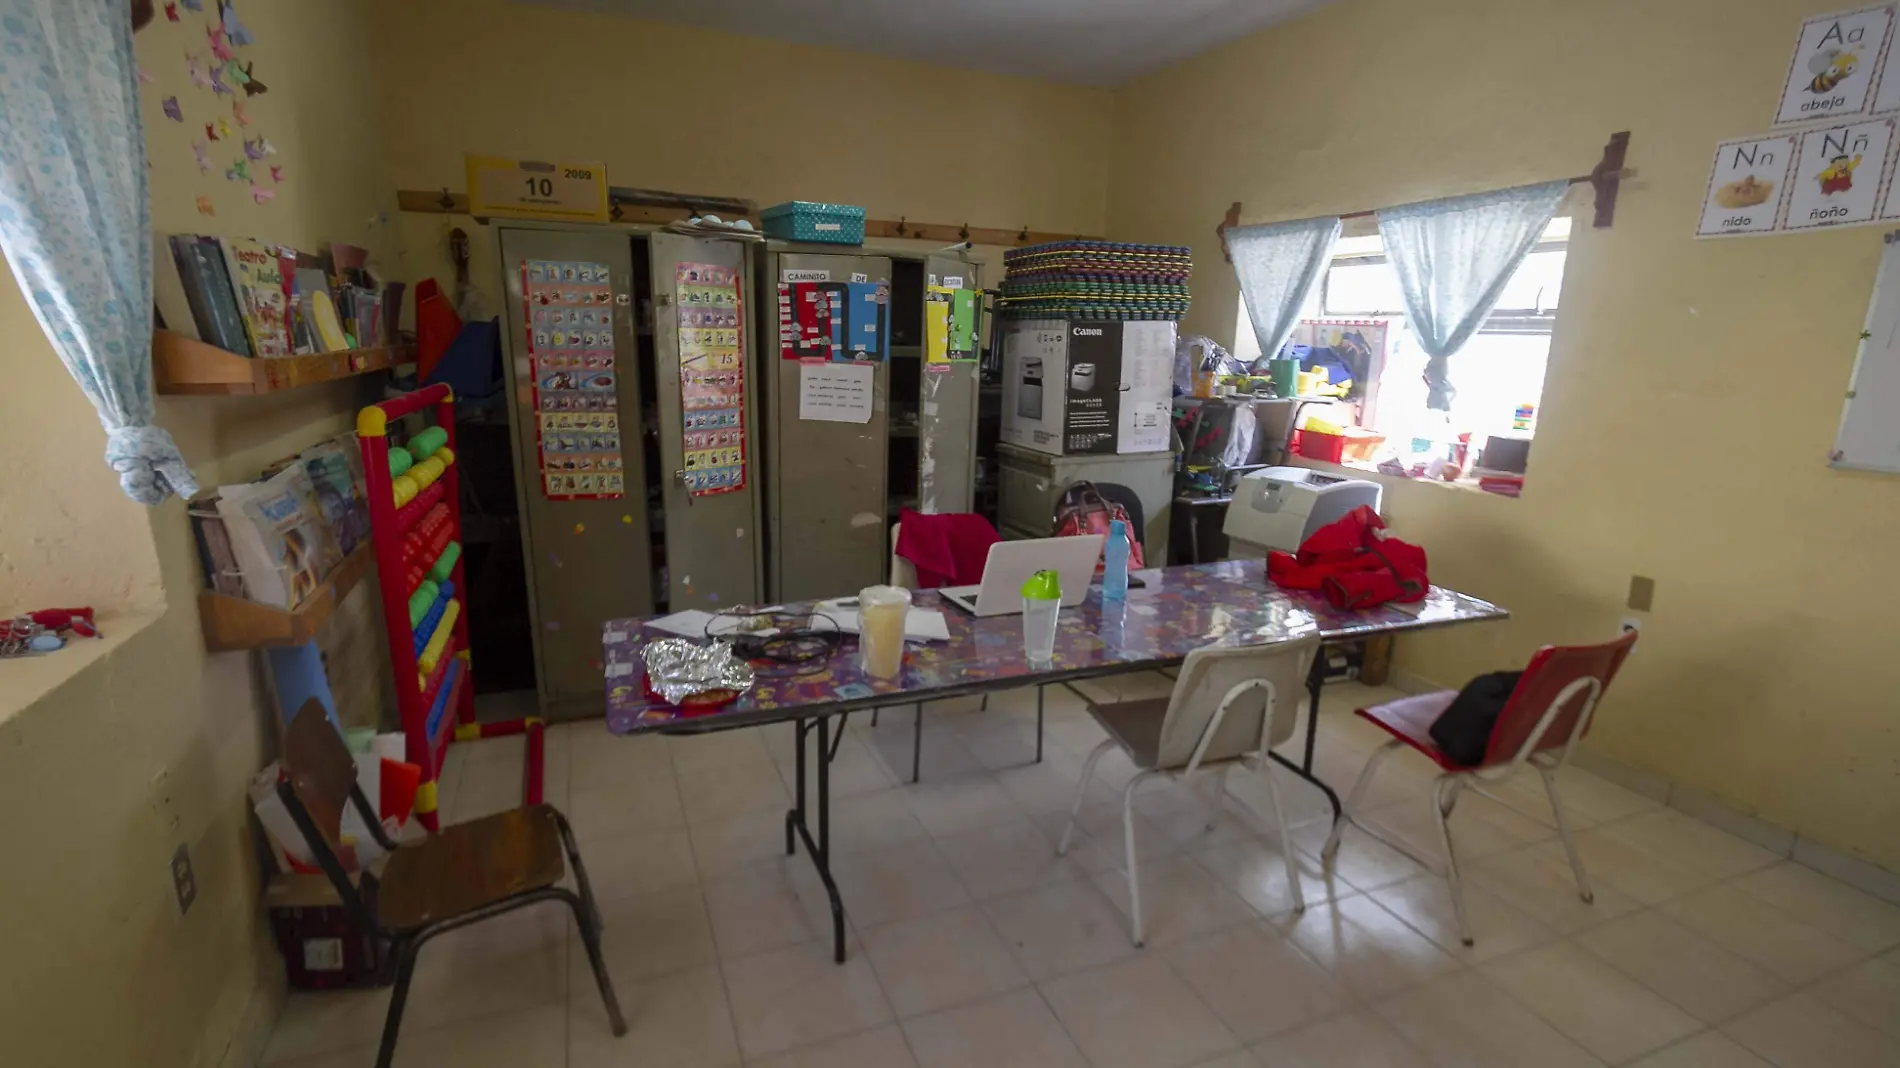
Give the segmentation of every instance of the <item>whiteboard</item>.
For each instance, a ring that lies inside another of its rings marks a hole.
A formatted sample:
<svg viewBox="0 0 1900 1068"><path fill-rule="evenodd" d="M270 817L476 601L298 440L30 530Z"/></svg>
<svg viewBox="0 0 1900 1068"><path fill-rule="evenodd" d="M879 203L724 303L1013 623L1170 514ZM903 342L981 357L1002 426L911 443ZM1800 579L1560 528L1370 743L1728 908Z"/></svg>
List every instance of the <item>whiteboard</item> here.
<svg viewBox="0 0 1900 1068"><path fill-rule="evenodd" d="M1847 394L1841 424L1830 460L1833 467L1900 473L1900 231L1885 234L1885 245Z"/></svg>

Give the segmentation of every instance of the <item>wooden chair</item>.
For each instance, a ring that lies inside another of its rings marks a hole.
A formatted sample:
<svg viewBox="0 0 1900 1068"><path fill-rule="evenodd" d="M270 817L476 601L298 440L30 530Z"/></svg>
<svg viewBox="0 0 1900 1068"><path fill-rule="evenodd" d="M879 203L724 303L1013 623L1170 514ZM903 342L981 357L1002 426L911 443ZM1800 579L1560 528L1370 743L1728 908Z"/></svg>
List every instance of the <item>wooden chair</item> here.
<svg viewBox="0 0 1900 1068"><path fill-rule="evenodd" d="M278 792L293 821L352 916L365 932L390 942L396 970L377 1062L378 1068L390 1066L416 959L421 947L435 936L544 901L563 901L574 914L616 1037L628 1030L601 955L599 913L570 827L565 817L549 804L522 808L447 827L421 842L400 846L387 837L374 810L356 782L354 760L318 701L311 699L294 715L287 730ZM374 838L390 855L380 879L365 869L355 883L339 856L354 850L340 835L345 801L353 805ZM563 852L575 875L580 895L557 885L566 874Z"/></svg>
<svg viewBox="0 0 1900 1068"><path fill-rule="evenodd" d="M1533 656L1494 724L1483 760L1473 767L1455 763L1429 734L1430 727L1459 694L1452 690L1410 696L1356 712L1394 737L1369 757L1324 846L1323 858L1330 867L1338 851L1344 826L1349 822L1449 881L1460 941L1468 947L1474 944L1448 821L1462 789L1500 783L1529 767L1541 777L1583 901L1593 903L1593 894L1557 788L1555 773L1567 763L1576 743L1589 729L1597 703L1638 639L1633 629L1613 641L1593 646L1545 647ZM1432 810L1443 854L1442 864L1357 818L1367 789L1386 756L1407 746L1434 760L1441 772L1433 784Z"/></svg>
<svg viewBox="0 0 1900 1068"><path fill-rule="evenodd" d="M1132 941L1138 947L1144 942L1132 805L1139 785L1158 775L1186 780L1205 770L1217 779L1210 802L1208 827L1212 828L1226 798L1226 776L1235 764L1257 770L1266 779L1291 894L1298 912L1306 908L1297 865L1269 751L1295 732L1304 682L1320 644L1317 633L1300 638L1262 646L1204 647L1188 653L1170 696L1107 703L1089 702L1088 710L1109 736L1088 757L1056 853L1066 855L1095 765L1110 750L1119 746L1138 770L1123 789L1124 830Z"/></svg>

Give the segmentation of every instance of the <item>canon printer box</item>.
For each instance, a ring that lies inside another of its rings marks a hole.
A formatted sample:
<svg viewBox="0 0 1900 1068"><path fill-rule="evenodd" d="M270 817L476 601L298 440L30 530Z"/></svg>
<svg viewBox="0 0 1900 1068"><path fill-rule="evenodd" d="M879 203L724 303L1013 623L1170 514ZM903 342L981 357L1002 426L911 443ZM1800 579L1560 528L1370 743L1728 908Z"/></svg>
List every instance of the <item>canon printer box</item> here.
<svg viewBox="0 0 1900 1068"><path fill-rule="evenodd" d="M1176 323L1169 321L1018 320L1009 324L1004 340L1002 441L1055 455L1131 454L1164 451L1170 449L1170 416Z"/></svg>

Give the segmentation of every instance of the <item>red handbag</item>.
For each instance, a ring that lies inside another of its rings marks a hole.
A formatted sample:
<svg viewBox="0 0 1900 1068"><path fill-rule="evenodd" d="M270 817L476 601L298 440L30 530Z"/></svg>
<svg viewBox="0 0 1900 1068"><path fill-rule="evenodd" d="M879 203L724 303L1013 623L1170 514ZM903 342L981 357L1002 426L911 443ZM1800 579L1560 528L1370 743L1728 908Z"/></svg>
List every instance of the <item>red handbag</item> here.
<svg viewBox="0 0 1900 1068"><path fill-rule="evenodd" d="M1106 500L1091 481L1079 481L1070 485L1058 499L1055 508L1055 537L1091 534L1109 534L1111 522L1120 520L1128 531L1130 544L1129 571L1145 567L1140 537L1125 508L1118 503ZM1098 573L1104 566L1098 562Z"/></svg>

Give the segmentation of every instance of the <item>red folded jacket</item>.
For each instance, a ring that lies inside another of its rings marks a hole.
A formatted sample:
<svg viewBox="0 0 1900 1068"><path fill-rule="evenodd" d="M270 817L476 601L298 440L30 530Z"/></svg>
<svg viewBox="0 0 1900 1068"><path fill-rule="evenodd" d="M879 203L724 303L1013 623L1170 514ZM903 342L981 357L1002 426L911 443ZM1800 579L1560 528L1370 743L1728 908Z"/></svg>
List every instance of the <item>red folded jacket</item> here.
<svg viewBox="0 0 1900 1068"><path fill-rule="evenodd" d="M1383 521L1371 508L1362 506L1313 533L1301 546L1297 555L1270 550L1267 562L1268 580L1283 588L1320 591L1334 607L1345 609L1370 607L1390 602L1413 602L1423 599L1430 586L1424 549L1386 534Z"/></svg>

